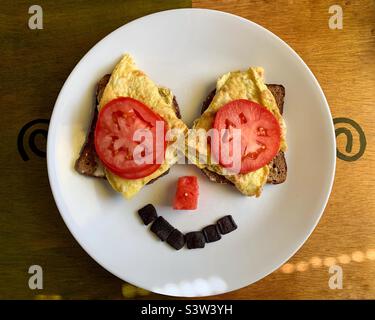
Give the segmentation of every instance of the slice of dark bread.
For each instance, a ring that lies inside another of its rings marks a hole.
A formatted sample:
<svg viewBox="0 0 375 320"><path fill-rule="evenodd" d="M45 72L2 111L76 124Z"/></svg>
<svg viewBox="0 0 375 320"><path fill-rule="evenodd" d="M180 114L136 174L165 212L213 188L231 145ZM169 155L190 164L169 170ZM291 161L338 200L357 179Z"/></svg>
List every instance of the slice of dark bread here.
<svg viewBox="0 0 375 320"><path fill-rule="evenodd" d="M95 129L98 113L97 106L101 98L105 88L110 78L110 73L101 78L97 85L95 93L95 101L94 105L93 116L86 140L81 149L80 154L78 158L75 163L74 167L77 172L84 175L99 178L106 178L105 175L103 166L98 157L95 149L94 140L94 135ZM177 117L180 119L181 117L179 106L177 102L175 95L173 98L173 107ZM169 173L169 169L161 175L159 177L148 182L149 185L159 178Z"/></svg>
<svg viewBox="0 0 375 320"><path fill-rule="evenodd" d="M94 142L94 135L97 118L98 114L97 105L98 105L105 88L109 80L111 74L107 74L101 78L97 85L95 93L95 102L93 105L93 116L89 130L87 135L86 140L81 149L80 154L78 158L75 163L75 170L79 173L88 176L96 177L101 178L105 178L105 175L103 167L96 153Z"/></svg>
<svg viewBox="0 0 375 320"><path fill-rule="evenodd" d="M287 166L285 157L284 152L280 151L269 164L270 172L266 183L279 184L285 181L287 176ZM268 88L274 96L278 107L282 115L283 113L285 92L285 88L281 85L273 84L267 84ZM223 176L211 171L207 169L202 169L202 172L207 176L209 180L217 183L226 184L233 184ZM202 104L201 114L208 108L210 104L216 93L216 89L212 90Z"/></svg>

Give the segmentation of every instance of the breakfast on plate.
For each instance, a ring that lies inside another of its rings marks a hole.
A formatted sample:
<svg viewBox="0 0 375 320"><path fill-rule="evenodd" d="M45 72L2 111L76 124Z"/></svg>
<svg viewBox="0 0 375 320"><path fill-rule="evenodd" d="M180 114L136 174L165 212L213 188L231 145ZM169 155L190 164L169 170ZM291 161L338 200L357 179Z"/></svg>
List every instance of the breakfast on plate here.
<svg viewBox="0 0 375 320"><path fill-rule="evenodd" d="M216 224L209 225L198 231L194 231L184 234L174 227L166 220L162 216L158 216L156 209L152 204L148 204L139 210L138 209L138 214L142 221L146 226L152 223L150 229L161 241L166 242L172 247L177 250L180 250L186 244L187 248L190 249L204 248L206 243L216 242L221 239L221 235L227 234L237 229L237 226L232 216L230 214L219 219Z"/></svg>
<svg viewBox="0 0 375 320"><path fill-rule="evenodd" d="M119 192L128 200L135 195L147 184L151 183L168 172L169 168L179 159L176 149L171 142L165 140L165 130L173 130L184 135L188 128L180 118L179 108L176 100L170 89L158 86L143 72L137 68L131 56L127 53L116 66L110 76L106 75L99 81L96 92L96 99L97 105L94 110L94 115L90 129L74 168L80 173L89 176L106 178L115 191ZM152 144L150 148L138 148L141 142L134 139L136 132L141 133L146 131L151 133ZM150 157L151 161L140 163L135 156L139 149L139 159ZM160 133L158 126L161 122L163 126ZM159 131L162 139L156 139Z"/></svg>
<svg viewBox="0 0 375 320"><path fill-rule="evenodd" d="M201 116L193 123L193 129L197 130L202 129L208 131L213 128L219 130L226 129L230 132L225 138L224 134L219 141L219 151L221 141L225 139L230 141L232 128L241 129L240 144L240 154L241 164L239 172L234 173L227 169L220 156L210 151L210 143L188 143L188 157L190 161L197 165L210 180L215 182L232 184L243 194L249 196L259 196L265 183L279 184L286 180L287 168L284 153L287 147L286 140L286 126L282 116L284 102L285 90L282 85L264 84L264 69L252 67L245 71L238 71L226 73L217 80L216 87L208 96L202 105ZM204 164L200 163L197 154L208 157ZM212 159L212 154L217 159L216 164Z"/></svg>
<svg viewBox="0 0 375 320"><path fill-rule="evenodd" d="M86 140L75 163L76 171L87 176L106 178L113 189L119 192L127 199L132 198L146 185L167 174L171 166L179 161L181 155L200 168L205 175L213 182L233 184L245 196L259 196L265 183L279 184L285 181L287 169L284 153L287 147L286 140L286 126L282 116L284 102L285 90L282 85L264 84L264 69L251 67L245 71L237 71L226 73L217 80L216 86L203 103L200 117L194 121L193 128L189 130L181 118L178 104L171 90L157 85L143 72L137 68L131 56L126 53L111 73L104 76L97 85L94 115ZM224 216L214 224L206 226L202 230L189 232L185 235L158 214L151 203L138 210L139 217L146 226L151 224L150 231L178 251L186 244L188 249L204 248L206 243L216 242L224 235L236 230L237 226L231 215ZM183 176L178 179L173 205L174 210L196 210L198 206L199 189L197 176ZM196 132L204 132L203 139ZM169 132L174 132L171 139Z"/></svg>

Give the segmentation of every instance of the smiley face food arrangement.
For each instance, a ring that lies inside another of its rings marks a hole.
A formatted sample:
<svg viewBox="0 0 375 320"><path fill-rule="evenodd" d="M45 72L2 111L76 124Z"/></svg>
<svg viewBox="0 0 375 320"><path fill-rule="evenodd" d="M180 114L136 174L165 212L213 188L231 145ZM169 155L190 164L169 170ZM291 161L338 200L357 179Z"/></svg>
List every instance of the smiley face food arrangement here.
<svg viewBox="0 0 375 320"><path fill-rule="evenodd" d="M139 193L142 188L167 174L170 168L181 159L181 155L197 166L210 181L234 186L242 195L259 197L266 183L279 184L286 180L287 167L284 153L287 149L285 121L282 116L284 105L285 90L283 86L272 84L267 86L264 82L264 69L257 67L242 71L229 72L218 78L215 89L211 92L203 103L200 118L196 119L191 129L182 121L177 100L170 89L156 85L145 73L137 68L131 56L126 53L110 74L106 75L98 82L92 122L78 158L75 163L75 170L79 173L87 176L106 179L113 189L122 194L125 199L131 199ZM224 216L215 223L198 230L183 234L157 213L155 208L151 203L137 211L145 226L151 224L150 231L177 251L186 245L188 249L204 248L206 244L220 240L222 236L235 230L237 226L231 215ZM176 186L176 191L172 206L178 212L197 209L199 192L198 179L194 176L179 177ZM188 138L191 132L203 131L208 133L205 141Z"/></svg>

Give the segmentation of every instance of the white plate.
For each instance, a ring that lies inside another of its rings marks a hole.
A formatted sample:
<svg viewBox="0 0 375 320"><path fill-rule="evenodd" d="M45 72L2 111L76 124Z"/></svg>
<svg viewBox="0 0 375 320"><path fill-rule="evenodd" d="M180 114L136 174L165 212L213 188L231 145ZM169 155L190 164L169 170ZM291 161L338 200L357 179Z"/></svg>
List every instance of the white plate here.
<svg viewBox="0 0 375 320"><path fill-rule="evenodd" d="M90 50L73 70L59 94L50 123L48 139L48 171L53 194L60 212L69 229L80 244L99 264L118 277L133 284L158 293L176 296L202 296L228 292L248 285L266 276L287 261L307 239L319 220L326 205L332 186L335 168L335 135L330 111L324 95L315 77L299 56L283 41L259 25L234 15L216 11L196 9L181 9L161 12L144 17L127 24L108 35ZM183 119L190 125L199 114L201 102L213 87L218 76L231 70L245 69L251 65L265 67L267 83L283 84L286 88L285 117L288 129L287 138L289 148L287 152L288 178L283 185L267 185L259 199L244 197L232 187L211 183L192 165L175 165L169 174L143 190L132 201L127 201L111 189L105 180L82 177L72 169L90 121L95 84L102 75L109 73L122 55L127 52L131 53L139 66L157 83L171 88L179 101ZM206 245L204 249L176 251L154 237L138 218L136 210L150 202L156 205L159 213L183 232L198 230L225 215L232 214L239 227L236 231L224 236L220 241ZM177 213L170 208L178 176L191 174L198 176L200 188L199 210L193 212Z"/></svg>

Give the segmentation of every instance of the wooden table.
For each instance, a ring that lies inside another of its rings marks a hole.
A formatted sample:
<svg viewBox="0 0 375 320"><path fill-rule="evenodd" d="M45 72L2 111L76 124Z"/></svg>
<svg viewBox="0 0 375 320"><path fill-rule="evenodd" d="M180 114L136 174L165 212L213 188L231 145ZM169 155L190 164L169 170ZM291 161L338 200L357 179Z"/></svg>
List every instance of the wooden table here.
<svg viewBox="0 0 375 320"><path fill-rule="evenodd" d="M0 225L0 298L71 299L166 298L134 287L113 276L93 261L76 242L64 224L57 210L49 188L45 157L45 136L55 99L64 81L74 66L90 47L115 28L135 18L152 12L179 7L203 7L230 12L247 18L262 25L286 41L307 63L318 79L327 97L333 116L336 120L338 151L336 177L331 197L322 219L308 241L288 263L271 275L248 287L214 298L221 299L308 299L375 298L375 169L374 162L375 128L374 124L375 110L375 2L371 0L355 1L216 1L212 0L186 1L107 1L100 4L88 1L49 1L43 5L44 30L30 30L27 26L29 1L2 1L0 8L1 83L0 94L3 110L0 123L2 141L0 157L3 170L0 185L1 204ZM44 273L44 290L30 290L28 286L28 267L35 264L42 265ZM329 29L329 6L339 4L343 11L343 29ZM329 288L329 267L335 264L343 269L343 288L334 290ZM350 151L348 140L349 131L353 137L353 144Z"/></svg>

